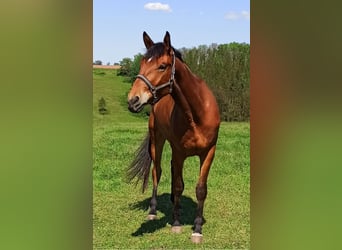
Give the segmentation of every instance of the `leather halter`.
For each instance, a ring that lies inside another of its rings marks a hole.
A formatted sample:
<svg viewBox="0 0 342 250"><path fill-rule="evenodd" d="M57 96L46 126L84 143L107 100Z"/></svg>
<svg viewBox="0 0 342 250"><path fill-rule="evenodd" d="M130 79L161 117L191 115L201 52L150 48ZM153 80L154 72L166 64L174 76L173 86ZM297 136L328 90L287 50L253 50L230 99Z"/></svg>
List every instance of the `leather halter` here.
<svg viewBox="0 0 342 250"><path fill-rule="evenodd" d="M171 52L172 57L171 74L169 81L164 83L157 86L154 86L145 76L140 74L135 77L143 80L143 81L148 87L153 96L153 99L152 104L153 104L157 103L162 96L160 97L157 96L157 91L166 87L169 86L169 94L173 93L172 92L175 76L175 53L173 49Z"/></svg>

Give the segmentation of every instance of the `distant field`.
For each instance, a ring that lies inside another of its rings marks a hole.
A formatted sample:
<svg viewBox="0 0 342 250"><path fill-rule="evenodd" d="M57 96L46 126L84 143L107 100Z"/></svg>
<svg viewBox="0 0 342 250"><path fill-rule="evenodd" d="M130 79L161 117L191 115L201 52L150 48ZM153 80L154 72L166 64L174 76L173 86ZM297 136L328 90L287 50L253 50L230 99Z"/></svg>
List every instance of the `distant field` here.
<svg viewBox="0 0 342 250"><path fill-rule="evenodd" d="M93 68L96 69L119 69L122 67L119 65L93 65Z"/></svg>
<svg viewBox="0 0 342 250"><path fill-rule="evenodd" d="M171 186L170 169L170 161L171 153L169 145L165 145L162 162L163 171L158 192L158 221L146 221L148 205L151 193L151 180L147 192L142 195L140 185L136 187L125 182L125 170L134 156L134 152L147 132L147 118L140 115L131 114L127 109L126 99L130 84L124 83L122 78L118 77L115 70L101 69L93 69L93 241L94 249L188 249L207 248L246 249L250 248L250 171L249 148L250 144L249 123L221 123L216 156L208 179L208 196L205 204L204 213L206 221L203 227L204 242L199 245L192 244L190 240L195 213L196 203L195 188L199 171L199 161L197 157L188 158L185 163L184 172L184 178L185 188L182 199L182 213L183 232L179 234L171 234L170 228L172 204L169 199ZM98 102L101 97L105 99L109 113L102 116L98 111Z"/></svg>

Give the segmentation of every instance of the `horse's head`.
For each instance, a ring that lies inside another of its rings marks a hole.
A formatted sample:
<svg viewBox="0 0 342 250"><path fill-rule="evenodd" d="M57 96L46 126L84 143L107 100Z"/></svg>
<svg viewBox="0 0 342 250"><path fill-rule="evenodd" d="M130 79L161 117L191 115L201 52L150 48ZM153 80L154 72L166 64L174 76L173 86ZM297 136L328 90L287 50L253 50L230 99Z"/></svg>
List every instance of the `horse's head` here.
<svg viewBox="0 0 342 250"><path fill-rule="evenodd" d="M170 36L169 32L166 32L163 43L154 43L145 31L143 34L143 38L147 51L141 61L139 74L133 84L128 96L128 109L132 112L140 112L146 104L154 104L164 96L172 92L172 86L174 82L175 68L175 52L171 45Z"/></svg>

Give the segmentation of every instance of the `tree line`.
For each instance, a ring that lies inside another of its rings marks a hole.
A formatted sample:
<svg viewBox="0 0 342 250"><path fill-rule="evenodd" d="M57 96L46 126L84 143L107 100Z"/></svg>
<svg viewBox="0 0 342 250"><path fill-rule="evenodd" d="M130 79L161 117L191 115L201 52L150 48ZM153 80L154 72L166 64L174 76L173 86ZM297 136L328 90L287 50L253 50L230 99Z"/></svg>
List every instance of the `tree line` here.
<svg viewBox="0 0 342 250"><path fill-rule="evenodd" d="M237 43L232 43L219 45L215 44L208 45L202 45L192 48L184 48L178 49L182 54L184 60L191 70L194 73L206 81L216 98L220 109L221 121L249 121L250 115L250 45L245 43ZM121 68L118 71L118 75L126 76L128 82L133 82L139 71L140 61L143 55L138 53L133 59L125 58L120 61Z"/></svg>

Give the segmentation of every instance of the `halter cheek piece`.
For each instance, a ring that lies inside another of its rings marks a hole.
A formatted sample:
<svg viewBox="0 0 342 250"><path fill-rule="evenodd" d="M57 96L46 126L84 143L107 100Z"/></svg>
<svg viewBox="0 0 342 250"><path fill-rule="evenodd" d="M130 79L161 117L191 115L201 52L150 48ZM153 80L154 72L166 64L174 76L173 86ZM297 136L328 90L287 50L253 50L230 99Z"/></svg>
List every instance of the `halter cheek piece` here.
<svg viewBox="0 0 342 250"><path fill-rule="evenodd" d="M143 81L148 87L153 96L153 99L152 104L153 104L157 103L162 96L160 97L157 96L157 91L166 87L169 86L169 95L170 93L171 95L174 82L175 70L175 55L174 50L171 51L172 59L172 66L170 80L167 82L157 86L153 86L153 85L145 76L140 74L135 77L143 80Z"/></svg>

